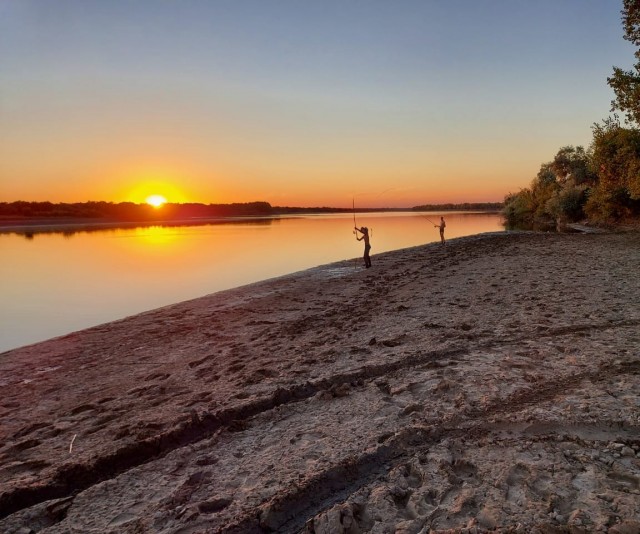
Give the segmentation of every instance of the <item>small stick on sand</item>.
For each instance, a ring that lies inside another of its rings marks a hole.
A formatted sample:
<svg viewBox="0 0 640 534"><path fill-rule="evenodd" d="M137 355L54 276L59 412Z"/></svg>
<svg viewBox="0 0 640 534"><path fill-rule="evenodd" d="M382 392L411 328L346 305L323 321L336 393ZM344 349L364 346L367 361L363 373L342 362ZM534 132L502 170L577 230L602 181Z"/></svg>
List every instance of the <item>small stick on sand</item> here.
<svg viewBox="0 0 640 534"><path fill-rule="evenodd" d="M73 452L72 451L73 445L76 438L77 434L73 434L75 435L73 436L69 447L69 453Z"/></svg>

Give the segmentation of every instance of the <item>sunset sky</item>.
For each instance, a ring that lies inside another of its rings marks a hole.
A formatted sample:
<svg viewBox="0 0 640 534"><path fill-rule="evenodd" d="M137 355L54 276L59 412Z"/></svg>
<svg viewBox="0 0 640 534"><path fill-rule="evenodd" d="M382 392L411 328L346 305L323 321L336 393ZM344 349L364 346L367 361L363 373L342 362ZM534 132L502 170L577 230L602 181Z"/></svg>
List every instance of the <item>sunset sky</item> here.
<svg viewBox="0 0 640 534"><path fill-rule="evenodd" d="M505 195L528 185L541 166L564 145L590 145L592 124L608 116L613 93L606 83L613 66L631 67L634 47L624 40L620 19L621 2L610 0L189 0L174 1L64 0L0 0L0 201L80 202L93 200L142 202L150 194L164 195L170 202L224 203L263 200L275 205L316 206L371 206L408 207L424 203L501 201Z"/></svg>

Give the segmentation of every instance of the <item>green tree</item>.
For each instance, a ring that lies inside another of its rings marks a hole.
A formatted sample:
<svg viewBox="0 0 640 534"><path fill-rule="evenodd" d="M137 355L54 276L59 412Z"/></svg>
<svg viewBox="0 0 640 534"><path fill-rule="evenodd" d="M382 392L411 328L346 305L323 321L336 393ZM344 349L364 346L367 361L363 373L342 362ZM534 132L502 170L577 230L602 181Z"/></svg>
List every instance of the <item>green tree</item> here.
<svg viewBox="0 0 640 534"><path fill-rule="evenodd" d="M589 189L584 185L576 185L569 181L558 190L554 192L545 205L545 212L553 216L556 221L562 223L578 221L584 217L584 206L588 197Z"/></svg>
<svg viewBox="0 0 640 534"><path fill-rule="evenodd" d="M640 130L636 128L630 128L622 127L616 119L607 119L601 124L594 125L593 130L594 137L591 149L592 155L592 167L597 170L599 181L587 203L585 210L592 219L609 222L640 214Z"/></svg>
<svg viewBox="0 0 640 534"><path fill-rule="evenodd" d="M510 226L532 226L549 227L559 223L577 221L584 217L583 209L591 189L597 182L597 175L593 170L590 157L583 147L564 146L559 150L552 161L541 165L540 169L529 188L521 190L519 193L507 195L503 215Z"/></svg>
<svg viewBox="0 0 640 534"><path fill-rule="evenodd" d="M512 227L529 226L533 224L533 215L535 208L530 188L526 188L517 193L510 194L505 197L504 202L503 214L508 226Z"/></svg>
<svg viewBox="0 0 640 534"><path fill-rule="evenodd" d="M613 75L606 80L615 93L615 98L612 102L612 111L618 109L622 111L630 122L640 123L640 0L623 0L622 18L625 35L624 39L629 41L639 49L634 53L636 60L632 70L625 70L618 67L614 67Z"/></svg>
<svg viewBox="0 0 640 534"><path fill-rule="evenodd" d="M582 146L565 146L560 149L554 158L550 165L551 169L556 176L559 183L563 185L570 181L577 186L583 184L593 185L597 180L597 175L593 172L589 157Z"/></svg>
<svg viewBox="0 0 640 534"><path fill-rule="evenodd" d="M523 189L517 193L506 195L504 203L503 214L509 226L518 227L523 227L535 226L541 223L547 223L551 222L552 217L545 209L547 202L559 187L556 176L551 167L551 163L544 163L541 167L536 177L532 181L530 187Z"/></svg>
<svg viewBox="0 0 640 534"><path fill-rule="evenodd" d="M560 187L558 181L556 174L551 163L546 163L541 166L540 170L531 185L531 191L534 207L534 220L541 222L551 222L554 216L545 209L548 201Z"/></svg>

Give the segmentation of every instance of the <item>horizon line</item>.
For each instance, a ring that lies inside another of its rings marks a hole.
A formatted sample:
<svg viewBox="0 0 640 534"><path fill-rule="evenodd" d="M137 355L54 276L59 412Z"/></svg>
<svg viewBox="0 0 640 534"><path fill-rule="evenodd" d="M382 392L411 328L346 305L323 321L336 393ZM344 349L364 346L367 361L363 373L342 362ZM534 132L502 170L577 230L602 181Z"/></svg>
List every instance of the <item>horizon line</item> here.
<svg viewBox="0 0 640 534"><path fill-rule="evenodd" d="M160 206L175 206L192 205L215 206L249 205L256 204L267 204L273 209L281 208L286 209L333 209L348 210L352 211L354 207L344 207L324 205L307 206L297 205L273 205L268 201L260 200L241 202L237 201L231 202L205 202L201 201L173 202L168 201ZM114 204L124 204L154 207L147 202L95 200L74 201L24 200L20 199L11 201L4 200L0 200L0 204L18 204L16 203L37 204L68 205L97 203ZM498 204L503 205L505 200L500 201L474 201L425 203L417 204L410 206L385 206L363 207L355 207L355 209L390 209L394 210L413 209L425 206L450 206Z"/></svg>

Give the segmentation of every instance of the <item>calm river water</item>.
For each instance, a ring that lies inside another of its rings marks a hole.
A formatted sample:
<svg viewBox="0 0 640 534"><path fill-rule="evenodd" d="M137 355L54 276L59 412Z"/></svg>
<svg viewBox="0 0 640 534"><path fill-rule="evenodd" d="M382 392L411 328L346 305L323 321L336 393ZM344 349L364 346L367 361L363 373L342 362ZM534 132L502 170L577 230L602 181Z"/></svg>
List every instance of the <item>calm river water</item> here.
<svg viewBox="0 0 640 534"><path fill-rule="evenodd" d="M267 219L259 221L189 226L131 228L71 233L38 233L28 238L21 234L0 233L0 250L4 261L0 262L0 352L187 299L328 263L361 256L364 244L356 241L352 232L353 217L350 213ZM438 231L430 221L439 221L440 213L393 212L357 214L357 225L371 228L372 259L375 268L375 254L387 251L439 241ZM499 214L443 213L447 224L447 238L504 230Z"/></svg>

